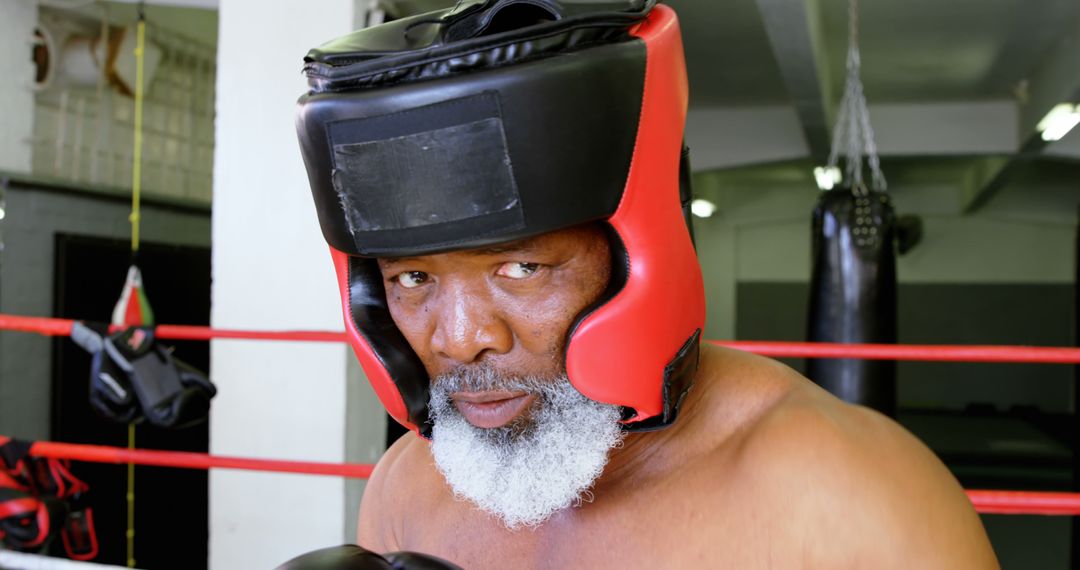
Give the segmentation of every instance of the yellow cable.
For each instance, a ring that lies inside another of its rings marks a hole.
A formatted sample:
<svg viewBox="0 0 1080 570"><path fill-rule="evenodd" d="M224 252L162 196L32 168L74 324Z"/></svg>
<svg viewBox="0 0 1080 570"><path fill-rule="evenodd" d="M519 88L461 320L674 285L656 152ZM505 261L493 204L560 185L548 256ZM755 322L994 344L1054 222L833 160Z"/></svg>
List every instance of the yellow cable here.
<svg viewBox="0 0 1080 570"><path fill-rule="evenodd" d="M141 18L137 25L137 43L135 52L136 60L135 106L134 119L134 144L132 174L132 210L129 218L132 227L131 242L132 251L137 252L139 248L141 173L142 145L143 91L144 54L145 38L145 21Z"/></svg>
<svg viewBox="0 0 1080 570"><path fill-rule="evenodd" d="M143 79L145 52L145 20L142 16L140 7L140 16L137 26L137 37L135 53L136 71L134 125L134 143L132 173L132 209L129 218L131 225L131 248L134 256L139 247L141 176L143 100L144 96ZM134 554L135 522L135 467L133 463L127 463L127 492L126 496L127 512L126 547L126 560L128 568L134 568L136 563ZM128 449L135 449L135 423L128 423Z"/></svg>
<svg viewBox="0 0 1080 570"><path fill-rule="evenodd" d="M134 505L135 495L135 465L132 463L127 463L127 492L126 496L127 510L126 551L126 562L128 568L135 568L134 547L135 527L134 529L135 515ZM135 450L135 423L128 423L128 449Z"/></svg>

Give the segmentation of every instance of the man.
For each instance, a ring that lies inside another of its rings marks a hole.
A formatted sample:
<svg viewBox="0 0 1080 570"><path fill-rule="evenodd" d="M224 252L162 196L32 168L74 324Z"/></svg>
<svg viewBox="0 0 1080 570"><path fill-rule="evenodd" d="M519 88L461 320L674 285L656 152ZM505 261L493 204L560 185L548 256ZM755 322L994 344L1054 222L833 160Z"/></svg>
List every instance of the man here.
<svg viewBox="0 0 1080 570"><path fill-rule="evenodd" d="M488 0L356 32L310 52L306 69L312 91L301 99L298 130L320 220L337 268L350 340L374 388L392 416L414 431L388 449L368 484L360 514L357 548L324 552L288 567L366 567L375 552L412 551L471 568L649 567L996 567L981 523L955 480L924 446L880 414L842 403L777 362L700 343L705 297L688 226L688 163L681 147L687 89L677 23L671 10L647 0L580 3L543 0Z"/></svg>

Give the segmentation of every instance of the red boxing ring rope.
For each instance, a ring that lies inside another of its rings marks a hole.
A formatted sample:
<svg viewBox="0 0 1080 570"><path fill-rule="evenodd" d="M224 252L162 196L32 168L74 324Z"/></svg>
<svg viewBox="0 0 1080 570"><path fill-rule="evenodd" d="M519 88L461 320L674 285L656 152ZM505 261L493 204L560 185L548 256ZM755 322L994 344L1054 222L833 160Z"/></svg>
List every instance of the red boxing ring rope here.
<svg viewBox="0 0 1080 570"><path fill-rule="evenodd" d="M845 358L914 361L989 362L1080 364L1080 348L1015 346L858 344L756 341L713 341L709 343L772 357L821 358ZM253 331L181 325L158 325L155 330L158 338L172 340L243 339L256 340L344 342L346 338L344 332L324 331ZM74 320L34 317L0 314L0 330L22 331L52 336L69 336Z"/></svg>
<svg viewBox="0 0 1080 570"><path fill-rule="evenodd" d="M158 338L172 340L191 340L232 339L294 341L339 342L346 341L345 332L319 331L257 331L222 329L214 329L202 326L176 325L157 325L154 332ZM0 314L0 330L7 330L34 333L50 336L70 336L74 320L53 318L33 317L5 314ZM120 327L110 327L118 330Z"/></svg>
<svg viewBox="0 0 1080 570"><path fill-rule="evenodd" d="M137 450L115 447L43 441L33 442L30 452L31 456L61 459L69 459L96 463L133 464L151 466L197 469L226 468L246 470L340 476L354 478L369 478L375 465L365 464L342 464L246 458L210 455L201 453L152 450Z"/></svg>
<svg viewBox="0 0 1080 570"><path fill-rule="evenodd" d="M737 341L707 341L714 344L772 357L837 358L847 358L873 360L970 362L1056 363L1061 364L1080 363L1080 348L988 345L917 345L829 343L809 342Z"/></svg>
<svg viewBox="0 0 1080 570"><path fill-rule="evenodd" d="M834 358L967 362L1080 363L1080 348L1005 346L899 345L753 341L707 341L714 344L773 357ZM228 457L186 452L142 450L53 442L34 442L31 455L94 462L199 469L224 468L368 478L375 466L363 464L340 464ZM993 514L1080 515L1080 493L979 490L967 490L967 494L978 512ZM238 339L294 341L345 342L344 332L320 331L249 331L178 325L158 325L155 330L158 338L176 340ZM22 331L52 336L70 336L73 320L0 314L0 330Z"/></svg>
<svg viewBox="0 0 1080 570"><path fill-rule="evenodd" d="M129 463L150 466L199 469L223 468L363 478L369 478L375 466L368 464L342 464L228 457L188 452L140 450L93 445L39 441L32 444L30 454L34 456L102 463L124 464ZM1080 515L1080 493L982 490L966 490L968 496L977 511L985 514Z"/></svg>
<svg viewBox="0 0 1080 570"><path fill-rule="evenodd" d="M982 490L965 490L978 512L986 514L1004 514L1017 515L1026 514L1049 515L1080 515L1080 493Z"/></svg>

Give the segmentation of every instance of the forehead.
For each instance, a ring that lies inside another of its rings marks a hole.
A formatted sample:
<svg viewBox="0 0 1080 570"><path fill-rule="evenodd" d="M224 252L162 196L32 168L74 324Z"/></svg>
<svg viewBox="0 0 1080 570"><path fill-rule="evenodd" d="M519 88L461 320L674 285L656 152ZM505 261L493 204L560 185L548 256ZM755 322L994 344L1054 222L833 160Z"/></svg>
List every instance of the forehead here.
<svg viewBox="0 0 1080 570"><path fill-rule="evenodd" d="M450 257L472 257L503 256L509 254L531 254L564 253L570 254L594 250L598 244L607 244L600 228L594 225L586 225L554 231L523 239L492 245L437 254L403 257L379 257L380 265L412 260L423 260Z"/></svg>

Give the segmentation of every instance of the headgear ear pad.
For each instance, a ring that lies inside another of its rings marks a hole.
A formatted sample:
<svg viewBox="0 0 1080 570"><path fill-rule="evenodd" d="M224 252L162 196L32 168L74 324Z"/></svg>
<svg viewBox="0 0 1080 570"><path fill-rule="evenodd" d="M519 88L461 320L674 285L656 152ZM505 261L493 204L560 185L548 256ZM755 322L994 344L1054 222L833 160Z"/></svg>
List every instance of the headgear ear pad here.
<svg viewBox="0 0 1080 570"><path fill-rule="evenodd" d="M300 99L297 129L320 221L336 266L348 336L376 392L394 419L427 435L428 376L390 316L375 257L431 254L516 240L589 222L605 221L616 260L611 283L603 299L577 317L565 345L566 371L573 386L588 398L624 407L626 429L655 429L671 423L696 371L699 339L704 320L704 287L685 213L689 195L682 141L687 99L687 83L677 19L669 8L649 1L580 3L539 0L488 0L356 32L311 51L305 68L312 90ZM509 27L508 11L518 4L543 5L552 16L522 28Z"/></svg>

